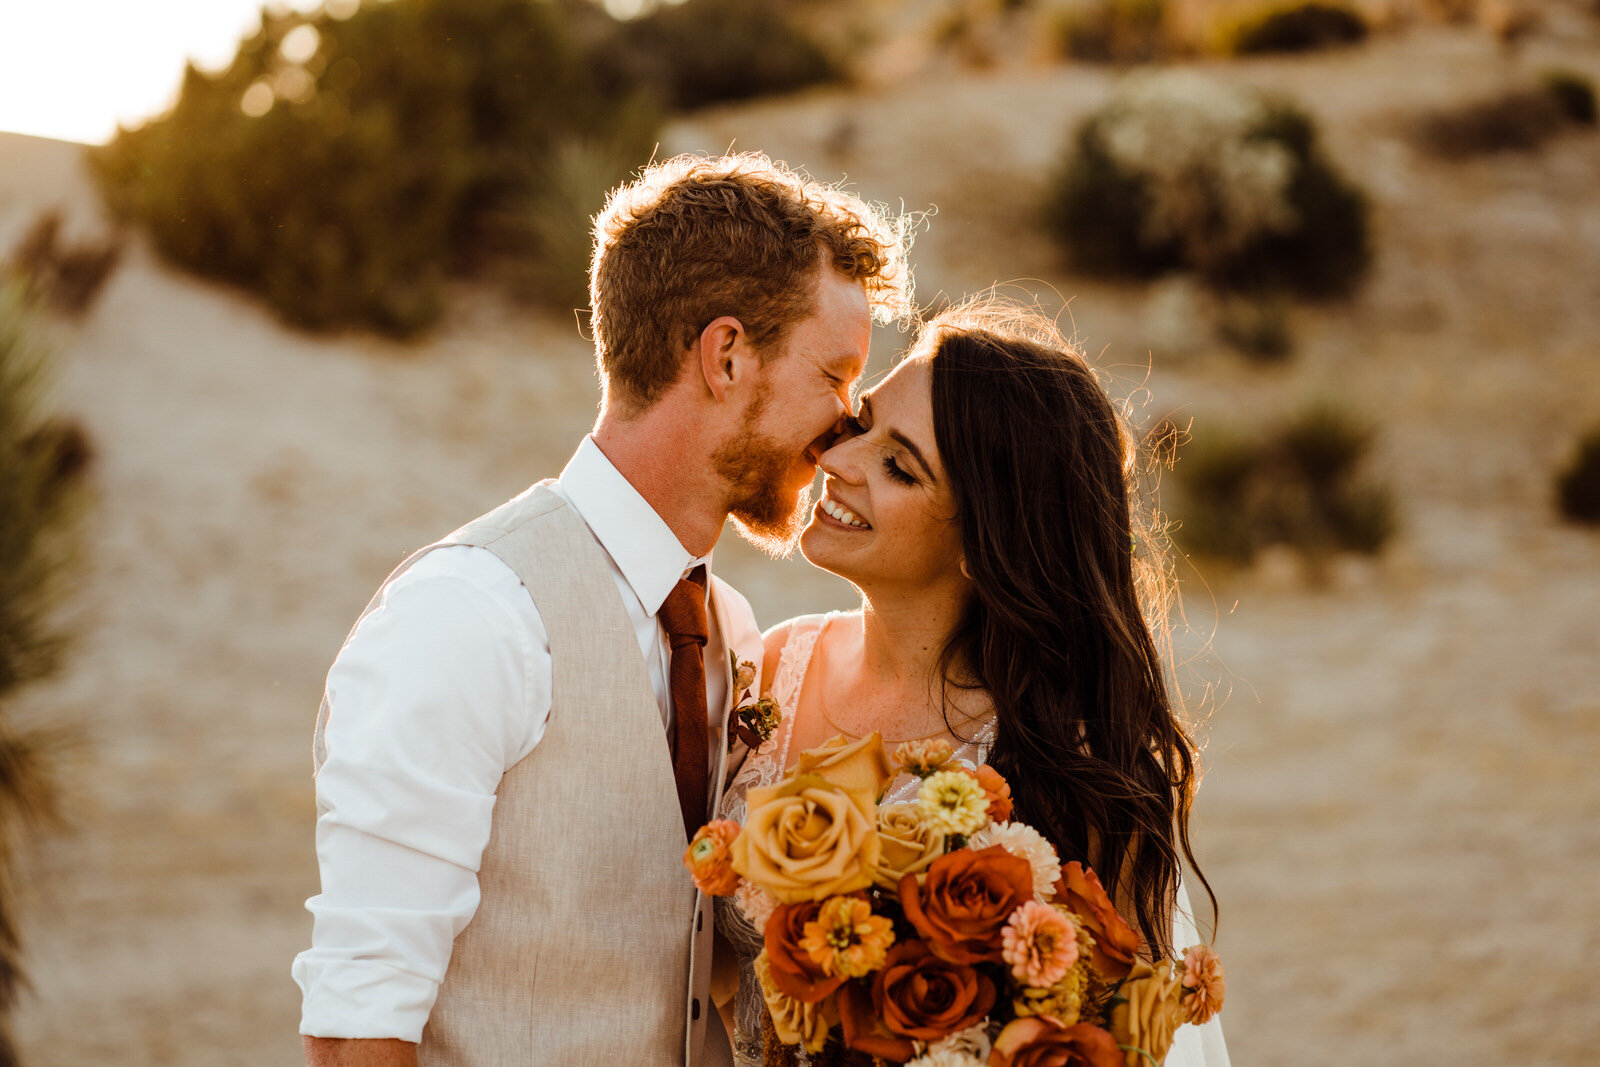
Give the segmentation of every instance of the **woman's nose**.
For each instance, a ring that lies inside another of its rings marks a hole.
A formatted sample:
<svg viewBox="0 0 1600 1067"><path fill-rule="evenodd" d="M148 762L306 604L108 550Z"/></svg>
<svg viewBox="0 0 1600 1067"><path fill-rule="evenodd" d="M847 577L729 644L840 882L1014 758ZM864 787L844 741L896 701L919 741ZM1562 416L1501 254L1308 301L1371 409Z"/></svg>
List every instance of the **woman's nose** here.
<svg viewBox="0 0 1600 1067"><path fill-rule="evenodd" d="M852 484L858 484L862 481L860 465L858 461L858 439L846 431L819 457L818 466L828 475Z"/></svg>

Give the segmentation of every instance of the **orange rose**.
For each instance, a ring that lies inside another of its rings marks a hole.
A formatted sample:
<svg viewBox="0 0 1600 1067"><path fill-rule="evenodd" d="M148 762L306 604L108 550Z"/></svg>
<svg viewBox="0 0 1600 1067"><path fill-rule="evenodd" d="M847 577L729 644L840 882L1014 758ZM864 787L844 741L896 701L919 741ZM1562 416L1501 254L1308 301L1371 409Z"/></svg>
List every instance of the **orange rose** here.
<svg viewBox="0 0 1600 1067"><path fill-rule="evenodd" d="M1111 1034L1100 1028L1087 1024L1064 1025L1051 1018L1035 1016L1016 1020L1006 1026L994 1041L989 1067L1123 1067L1123 1056Z"/></svg>
<svg viewBox="0 0 1600 1067"><path fill-rule="evenodd" d="M847 742L842 734L836 735L817 747L802 752L791 772L797 774L815 774L843 789L868 791L875 802L895 776L895 770L884 747L880 734L875 732L854 742Z"/></svg>
<svg viewBox="0 0 1600 1067"><path fill-rule="evenodd" d="M893 946L872 984L873 1005L887 1028L896 1034L927 1042L936 1041L981 1022L993 1007L998 993L990 977L965 964L950 963L935 956L925 942L910 941Z"/></svg>
<svg viewBox="0 0 1600 1067"><path fill-rule="evenodd" d="M1031 864L996 845L980 850L962 849L934 860L920 886L916 876L908 874L898 888L904 913L935 954L953 963L1003 962L1002 931L1014 910L1033 898Z"/></svg>
<svg viewBox="0 0 1600 1067"><path fill-rule="evenodd" d="M1062 878L1055 885L1055 901L1078 915L1094 940L1091 956L1091 968L1105 981L1116 982L1125 978L1132 967L1142 942L1140 936L1117 913L1094 871L1075 861L1064 866Z"/></svg>
<svg viewBox="0 0 1600 1067"><path fill-rule="evenodd" d="M709 896L730 896L737 888L740 876L731 867L730 845L740 832L739 824L730 820L715 820L701 827L687 847L683 859L684 865L691 872L695 886Z"/></svg>
<svg viewBox="0 0 1600 1067"><path fill-rule="evenodd" d="M847 1048L895 1063L903 1063L917 1055L917 1044L910 1038L894 1034L887 1029L874 1003L873 995L863 982L850 982L840 990L837 1000L844 1042Z"/></svg>
<svg viewBox="0 0 1600 1067"><path fill-rule="evenodd" d="M773 984L786 995L802 1003L816 1003L837 990L847 980L845 975L829 976L819 962L814 959L804 945L807 924L816 921L822 907L821 902L802 902L777 906L767 923L764 932L764 942Z"/></svg>

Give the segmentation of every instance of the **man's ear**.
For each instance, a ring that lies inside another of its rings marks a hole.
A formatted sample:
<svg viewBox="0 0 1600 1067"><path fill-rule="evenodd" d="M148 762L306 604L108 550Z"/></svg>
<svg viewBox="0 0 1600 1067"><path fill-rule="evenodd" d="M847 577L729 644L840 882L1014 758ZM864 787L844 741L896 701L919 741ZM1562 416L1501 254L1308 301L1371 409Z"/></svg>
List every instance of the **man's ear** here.
<svg viewBox="0 0 1600 1067"><path fill-rule="evenodd" d="M712 396L719 401L726 399L728 389L736 383L742 370L742 359L749 351L748 339L741 321L731 316L723 316L716 319L706 326L698 339L694 354L698 356L700 372Z"/></svg>

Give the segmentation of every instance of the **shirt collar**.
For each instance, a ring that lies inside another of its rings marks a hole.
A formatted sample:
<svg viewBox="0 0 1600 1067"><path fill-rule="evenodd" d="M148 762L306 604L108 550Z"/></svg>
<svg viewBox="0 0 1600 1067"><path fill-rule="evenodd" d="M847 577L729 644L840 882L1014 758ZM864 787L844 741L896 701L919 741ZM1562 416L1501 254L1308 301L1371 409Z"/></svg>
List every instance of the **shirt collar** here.
<svg viewBox="0 0 1600 1067"><path fill-rule="evenodd" d="M654 616L672 589L692 568L704 564L710 572L710 554L695 558L685 549L662 518L615 467L589 434L585 436L559 477L559 488L611 557L648 615Z"/></svg>

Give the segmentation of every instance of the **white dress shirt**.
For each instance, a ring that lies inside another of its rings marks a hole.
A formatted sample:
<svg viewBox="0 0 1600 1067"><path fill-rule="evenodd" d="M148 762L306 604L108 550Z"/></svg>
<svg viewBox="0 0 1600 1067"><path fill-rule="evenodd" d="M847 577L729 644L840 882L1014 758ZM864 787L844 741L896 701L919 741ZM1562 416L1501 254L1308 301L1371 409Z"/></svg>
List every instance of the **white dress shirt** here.
<svg viewBox="0 0 1600 1067"><path fill-rule="evenodd" d="M480 903L477 871L488 839L496 790L504 773L536 748L551 712L552 669L547 632L533 600L509 566L485 548L454 546L431 551L388 586L378 607L361 622L328 673L327 757L315 780L320 811L315 834L323 891L306 902L314 918L312 947L295 958L292 973L303 994L301 1034L323 1037L419 1039L448 965L453 942ZM679 580L710 557L695 558L587 436L552 488L573 506L605 551L648 669L666 729L673 720L668 683L671 650L656 613ZM746 600L713 577L730 633L720 634L714 611L705 655L709 709L721 710L728 695L722 669L730 648L759 663L762 639Z"/></svg>

